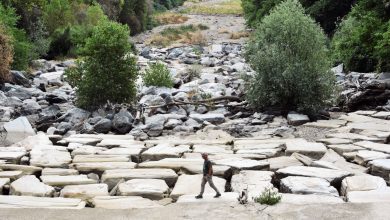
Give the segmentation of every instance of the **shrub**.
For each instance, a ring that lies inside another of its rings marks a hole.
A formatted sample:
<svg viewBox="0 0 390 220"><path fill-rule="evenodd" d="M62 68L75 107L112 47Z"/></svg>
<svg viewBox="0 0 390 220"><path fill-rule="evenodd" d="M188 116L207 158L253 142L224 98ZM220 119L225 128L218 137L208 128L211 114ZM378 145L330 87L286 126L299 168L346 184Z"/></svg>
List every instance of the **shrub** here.
<svg viewBox="0 0 390 220"><path fill-rule="evenodd" d="M153 63L149 64L149 68L146 70L144 75L143 76L143 80L145 85L148 86L152 86L163 87L172 88L173 86L173 82L170 71L169 70L163 63L159 62L155 63Z"/></svg>
<svg viewBox="0 0 390 220"><path fill-rule="evenodd" d="M73 24L75 20L74 14L72 12L71 3L67 0L51 0L46 6L44 10L44 18L46 26L50 34L54 33L55 30L59 28L61 29L66 28L69 24Z"/></svg>
<svg viewBox="0 0 390 220"><path fill-rule="evenodd" d="M334 91L334 76L329 70L331 66L328 57L328 52L325 45L326 41L326 37L320 27L308 16L304 14L304 9L297 0L287 0L276 7L268 16L264 17L262 21L257 28L248 45L246 55L249 62L256 73L248 83L247 99L253 107L262 109L266 107L279 107L286 111L291 110L297 110L310 114L322 108L329 100Z"/></svg>
<svg viewBox="0 0 390 220"><path fill-rule="evenodd" d="M35 58L38 56L34 52L34 48L27 36L25 31L17 28L17 23L20 18L16 13L14 9L10 7L4 7L0 3L0 25L3 25L4 30L10 38L14 53L12 67L14 69L23 70L27 69L30 60Z"/></svg>
<svg viewBox="0 0 390 220"><path fill-rule="evenodd" d="M266 188L259 197L255 197L253 198L256 203L258 203L268 205L274 205L278 203L281 199L282 197L275 189L271 188Z"/></svg>
<svg viewBox="0 0 390 220"><path fill-rule="evenodd" d="M135 58L131 55L132 51L132 47L128 40L129 30L127 26L112 22L106 21L93 28L92 35L86 41L86 45L82 48L83 56L83 60L77 68L72 70L67 76L71 75L70 79L82 79L78 81L74 80L72 83L76 86L77 100L77 105L84 108L93 109L98 107L109 101L113 103L118 103L129 102L133 100L136 92L135 81L138 75L137 71Z"/></svg>
<svg viewBox="0 0 390 220"><path fill-rule="evenodd" d="M12 62L13 56L13 49L12 49L10 37L5 33L4 29L0 24L0 85L9 80L10 78L10 66Z"/></svg>
<svg viewBox="0 0 390 220"><path fill-rule="evenodd" d="M390 14L388 7L385 6L382 1L370 0L360 0L357 4L347 18L343 20L338 30L335 34L332 40L332 48L333 56L336 61L344 63L347 70L363 72L378 71L390 71L390 62L388 48L389 44Z"/></svg>
<svg viewBox="0 0 390 220"><path fill-rule="evenodd" d="M186 71L187 75L187 81L192 81L196 78L199 78L201 73L202 67L201 65L195 64L190 66L188 66Z"/></svg>
<svg viewBox="0 0 390 220"><path fill-rule="evenodd" d="M147 5L147 1L145 0L124 0L124 3L119 18L120 22L124 24L127 24L128 26L131 30L131 34L134 35L143 31L147 29L147 25L149 22L150 16Z"/></svg>

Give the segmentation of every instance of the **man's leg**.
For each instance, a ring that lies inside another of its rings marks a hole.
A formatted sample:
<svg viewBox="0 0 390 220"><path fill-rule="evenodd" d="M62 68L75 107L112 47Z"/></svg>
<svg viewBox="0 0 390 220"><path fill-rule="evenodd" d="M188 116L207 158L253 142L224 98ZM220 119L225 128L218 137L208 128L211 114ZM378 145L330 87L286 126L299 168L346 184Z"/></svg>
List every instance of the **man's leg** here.
<svg viewBox="0 0 390 220"><path fill-rule="evenodd" d="M216 191L217 195L220 194L220 193L216 187L213 182L212 177L207 177L207 180L210 186L211 187Z"/></svg>
<svg viewBox="0 0 390 220"><path fill-rule="evenodd" d="M198 199L202 198L203 192L204 194L205 185L207 181L206 177L205 176L202 178L201 189L200 194L197 196L195 197Z"/></svg>

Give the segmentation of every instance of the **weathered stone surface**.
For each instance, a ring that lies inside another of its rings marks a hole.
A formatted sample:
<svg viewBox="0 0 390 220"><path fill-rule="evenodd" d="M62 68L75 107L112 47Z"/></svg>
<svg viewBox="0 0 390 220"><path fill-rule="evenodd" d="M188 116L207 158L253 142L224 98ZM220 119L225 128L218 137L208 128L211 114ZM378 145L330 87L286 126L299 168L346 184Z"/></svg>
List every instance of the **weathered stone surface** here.
<svg viewBox="0 0 390 220"><path fill-rule="evenodd" d="M21 141L14 144L11 146L22 147L29 151L38 146L45 146L52 145L52 143L49 138L48 136L41 132L40 132L36 135L27 137Z"/></svg>
<svg viewBox="0 0 390 220"><path fill-rule="evenodd" d="M347 196L347 201L353 203L386 203L390 202L390 190L388 187L386 190L374 191L376 190L370 191L357 191L349 192Z"/></svg>
<svg viewBox="0 0 390 220"><path fill-rule="evenodd" d="M124 183L119 184L118 193L118 195L125 196L139 196L150 199L155 200L159 200L164 198L164 195L168 194L169 188L169 187L164 180L158 179L131 179L133 180L129 180Z"/></svg>
<svg viewBox="0 0 390 220"><path fill-rule="evenodd" d="M105 184L89 184L85 185L72 185L66 186L61 190L60 195L61 197L70 198L78 198L84 200L89 200L97 196L108 196L108 186Z"/></svg>
<svg viewBox="0 0 390 220"><path fill-rule="evenodd" d="M178 158L185 152L189 152L190 150L190 146L186 145L174 146L167 144L160 144L156 146L151 148L150 148L141 154L141 157L143 161L149 160L153 161L160 160L166 158Z"/></svg>
<svg viewBox="0 0 390 220"><path fill-rule="evenodd" d="M294 126L298 126L306 123L310 121L309 117L306 115L295 113L290 113L287 115L287 119L289 124Z"/></svg>
<svg viewBox="0 0 390 220"><path fill-rule="evenodd" d="M204 121L212 123L223 123L225 120L225 116L223 114L215 113L208 113L204 114L190 114L190 116L189 117L195 120L200 123L203 123Z"/></svg>
<svg viewBox="0 0 390 220"><path fill-rule="evenodd" d="M13 180L17 179L23 175L23 171L19 171L20 170L16 171L0 171L0 178L8 178L12 180Z"/></svg>
<svg viewBox="0 0 390 220"><path fill-rule="evenodd" d="M321 139L317 141L327 144L325 145L330 145L345 144L349 144L353 142L349 139L335 138L324 138L326 139Z"/></svg>
<svg viewBox="0 0 390 220"><path fill-rule="evenodd" d="M95 146L111 148L115 147L132 148L145 148L144 145L144 143L140 141L129 140L125 139L112 139L111 137L108 139L104 139L99 143ZM133 136L128 135L126 135L130 137L129 138ZM123 138L125 138L124 136Z"/></svg>
<svg viewBox="0 0 390 220"><path fill-rule="evenodd" d="M215 194L213 193L207 193L203 194L203 199L197 199L194 197L198 194L187 195L183 195L179 197L178 196L177 203L235 203L237 202L238 194L239 193L233 192L224 192L226 193L221 193L221 197L217 198L214 198Z"/></svg>
<svg viewBox="0 0 390 220"><path fill-rule="evenodd" d="M75 155L72 161L74 163L98 162L129 162L130 160L129 156L127 155Z"/></svg>
<svg viewBox="0 0 390 220"><path fill-rule="evenodd" d="M55 191L54 188L39 181L39 179L32 175L27 175L22 177L11 183L10 188L10 195L27 196L47 197L51 197L53 196Z"/></svg>
<svg viewBox="0 0 390 220"><path fill-rule="evenodd" d="M366 167L358 165L357 164L348 162L341 156L334 151L330 149L328 149L326 153L321 159L320 161L316 161L310 164L314 166L319 165L322 167L333 169L343 170L351 173L355 175L363 175L369 171ZM328 162L328 164L327 164L323 162Z"/></svg>
<svg viewBox="0 0 390 220"><path fill-rule="evenodd" d="M390 157L390 155L381 152L365 150L359 150L355 156L355 157L354 161L357 163L362 165L365 164L370 161L380 159L385 159Z"/></svg>
<svg viewBox="0 0 390 220"><path fill-rule="evenodd" d="M137 179L161 179L166 181L166 182L169 186L173 186L176 181L178 177L178 176L173 170L169 169L122 169L118 170L108 170L103 173L101 180L104 183L108 184L109 188L110 189L111 189L122 179L126 180Z"/></svg>
<svg viewBox="0 0 390 220"><path fill-rule="evenodd" d="M390 159L379 159L369 162L370 167L371 165L371 174L374 175L379 176L383 178L387 181L389 181L390 179Z"/></svg>
<svg viewBox="0 0 390 220"><path fill-rule="evenodd" d="M21 158L27 154L27 152L25 151L0 151L0 160L4 160L8 161L12 163L19 163Z"/></svg>
<svg viewBox="0 0 390 220"><path fill-rule="evenodd" d="M271 182L275 173L268 171L260 171L244 170L246 171L242 171L238 174L233 175L231 181L231 187L233 192L240 193L247 188L249 197L250 198L259 196L266 188L273 188L273 186Z"/></svg>
<svg viewBox="0 0 390 220"><path fill-rule="evenodd" d="M165 168L172 169L178 171L184 166L189 165L195 165L199 164L201 167L203 163L203 161L198 155L196 156L200 158L198 159L176 158L167 158L157 161L153 161L143 162L139 164L138 165L139 168Z"/></svg>
<svg viewBox="0 0 390 220"><path fill-rule="evenodd" d="M291 204L302 205L321 204L335 204L344 203L344 202L341 198L333 196L325 195L320 195L310 194L306 195L290 194L282 194L281 204L282 203L286 203Z"/></svg>
<svg viewBox="0 0 390 220"><path fill-rule="evenodd" d="M136 163L132 162L85 162L81 163L74 163L69 166L81 172L92 172L96 171L101 172L108 170L119 169L131 169L135 167L136 165Z"/></svg>
<svg viewBox="0 0 390 220"><path fill-rule="evenodd" d="M6 145L12 144L21 141L29 136L33 136L36 134L31 125L26 117L20 117L12 121L8 122L3 125L4 128L7 132L7 136L5 142Z"/></svg>
<svg viewBox="0 0 390 220"><path fill-rule="evenodd" d="M23 196L0 196L0 208L44 208L67 209L81 209L85 207L85 202L79 199L59 198L47 198L43 197Z"/></svg>
<svg viewBox="0 0 390 220"><path fill-rule="evenodd" d="M333 133L334 132L325 135L327 136L325 137L332 138L348 139L355 142L356 141L380 141L380 138L376 137L369 137L364 135L353 133L339 133L337 132Z"/></svg>
<svg viewBox="0 0 390 220"><path fill-rule="evenodd" d="M23 174L26 175L34 174L38 173L43 170L42 169L41 167L29 166L25 165L11 164L0 164L0 169L2 170L9 171L16 170L23 171Z"/></svg>
<svg viewBox="0 0 390 220"><path fill-rule="evenodd" d="M47 176L42 176L40 177L43 183L44 183L51 186L60 186L72 185L89 184L93 184L97 182L96 180L87 178L87 175L69 175L65 176L53 175L49 175Z"/></svg>
<svg viewBox="0 0 390 220"><path fill-rule="evenodd" d="M348 193L356 191L362 191L381 190L385 190L388 188L384 179L376 176L366 175L362 175L360 176L355 176L347 177L342 181L341 188L341 194L344 195L348 195Z"/></svg>
<svg viewBox="0 0 390 220"><path fill-rule="evenodd" d="M217 165L222 165L229 166L236 170L261 170L268 169L269 167L269 162L263 161L259 161L247 159L239 158L228 158L226 159L216 160L213 162Z"/></svg>
<svg viewBox="0 0 390 220"><path fill-rule="evenodd" d="M231 147L227 145L200 145L198 144L193 146L193 153L200 153L217 154L226 154L233 153L233 151L229 149L231 148Z"/></svg>
<svg viewBox="0 0 390 220"><path fill-rule="evenodd" d="M171 198L176 199L180 196L188 194L191 195L195 194L199 194L200 190L200 188L203 176L202 174L198 175L188 175L184 174L180 176L179 177L170 195ZM223 179L218 177L213 177L213 181L215 185L220 192L224 192L226 182L227 181ZM207 184L205 188L205 193L212 193L215 191L211 188Z"/></svg>
<svg viewBox="0 0 390 220"><path fill-rule="evenodd" d="M267 158L274 157L280 154L281 152L281 148L276 148L274 149L256 149L242 150L238 150L237 149L236 154L241 155L241 154L254 155L263 155Z"/></svg>
<svg viewBox="0 0 390 220"><path fill-rule="evenodd" d="M67 151L62 151L58 150L53 147L54 148L34 148L30 153L30 164L34 166L45 167L51 167L56 168L67 167L68 165L71 161L71 156L69 152Z"/></svg>
<svg viewBox="0 0 390 220"><path fill-rule="evenodd" d="M100 142L102 140L99 138L84 138L74 137L70 136L70 137L62 139L62 140L57 143L64 144L66 144L64 145L71 143L78 143L86 145L93 145L93 146Z"/></svg>
<svg viewBox="0 0 390 220"><path fill-rule="evenodd" d="M137 196L98 196L93 198L91 202L92 204L95 208L114 209L133 209L152 208L158 208L163 207L154 201Z"/></svg>
<svg viewBox="0 0 390 220"><path fill-rule="evenodd" d="M275 171L279 169L291 166L298 166L303 165L301 162L294 157L290 156L290 157L285 156L281 156L281 157L270 158L266 160L269 162L271 171Z"/></svg>
<svg viewBox="0 0 390 220"><path fill-rule="evenodd" d="M328 181L333 185L338 185L342 180L344 178L351 175L351 173L344 171L340 170L336 170L321 168L314 167L294 166L290 166L292 167L288 167L280 169L276 171L276 174L282 177L291 176L317 177L324 179Z"/></svg>
<svg viewBox="0 0 390 220"><path fill-rule="evenodd" d="M358 142L354 144L364 148L371 150L377 151L385 153L390 153L390 144L384 144L378 143L367 141L360 141L362 142Z"/></svg>
<svg viewBox="0 0 390 220"><path fill-rule="evenodd" d="M73 169L54 168L53 168L44 168L42 171L42 176L53 175L64 176L73 175L77 175L80 173L77 170Z"/></svg>
<svg viewBox="0 0 390 220"><path fill-rule="evenodd" d="M349 144L342 144L338 145L328 145L328 149L329 148L342 155L344 153L357 151L362 150L364 150L364 148L355 145Z"/></svg>
<svg viewBox="0 0 390 220"><path fill-rule="evenodd" d="M346 123L346 121L344 120L333 119L331 120L319 120L315 122L306 123L305 126L315 127L322 128L338 128L345 125Z"/></svg>
<svg viewBox="0 0 390 220"><path fill-rule="evenodd" d="M290 176L282 179L281 178L280 185L281 192L287 193L300 194L320 194L338 196L338 191L332 186L330 186L330 183L326 180L321 178L311 177Z"/></svg>
<svg viewBox="0 0 390 220"><path fill-rule="evenodd" d="M326 152L326 148L324 144L320 143L312 143L301 139L297 139L296 141L290 141L286 143L286 155L290 155L296 152L305 155L314 159L320 159Z"/></svg>

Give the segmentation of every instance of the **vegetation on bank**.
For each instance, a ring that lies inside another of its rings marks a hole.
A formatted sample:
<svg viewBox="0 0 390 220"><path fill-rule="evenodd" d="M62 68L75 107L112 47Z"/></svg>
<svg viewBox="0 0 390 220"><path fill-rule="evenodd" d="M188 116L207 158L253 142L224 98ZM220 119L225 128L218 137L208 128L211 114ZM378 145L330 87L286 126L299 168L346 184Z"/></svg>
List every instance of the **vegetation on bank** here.
<svg viewBox="0 0 390 220"><path fill-rule="evenodd" d="M327 102L332 96L335 86L333 73L330 72L331 64L328 51L326 47L326 37L319 25L315 23L311 17L305 14L304 9L297 0L287 0L274 8L269 15L265 16L258 25L246 49L246 55L247 59L256 73L248 82L247 99L252 106L259 109L263 109L267 107L276 107L286 111L291 110L296 110L310 114L314 114L328 103Z"/></svg>
<svg viewBox="0 0 390 220"><path fill-rule="evenodd" d="M217 4L205 4L201 5L197 4L196 5L192 5L182 11L182 13L198 14L217 15L241 15L243 14L243 10L241 4L241 0L226 0L228 1L224 1Z"/></svg>
<svg viewBox="0 0 390 220"><path fill-rule="evenodd" d="M171 74L169 70L163 63L159 62L155 63L150 63L143 76L142 76L144 84L147 86L152 86L163 87L172 88L173 86L173 80Z"/></svg>

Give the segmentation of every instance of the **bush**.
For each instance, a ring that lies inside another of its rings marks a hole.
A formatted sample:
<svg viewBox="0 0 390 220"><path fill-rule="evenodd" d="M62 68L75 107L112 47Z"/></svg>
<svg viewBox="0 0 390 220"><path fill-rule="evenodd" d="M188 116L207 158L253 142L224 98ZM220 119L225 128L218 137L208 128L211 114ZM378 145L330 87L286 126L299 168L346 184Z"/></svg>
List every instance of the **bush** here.
<svg viewBox="0 0 390 220"><path fill-rule="evenodd" d="M24 70L28 68L29 61L37 57L37 54L34 53L34 48L27 36L25 31L17 28L17 23L20 18L16 13L14 9L10 7L4 7L0 3L0 25L2 25L5 31L10 38L14 53L12 67L14 69L20 70Z"/></svg>
<svg viewBox="0 0 390 220"><path fill-rule="evenodd" d="M146 0L124 0L124 4L121 12L119 18L120 22L124 24L127 24L131 30L131 34L135 35L136 34L146 30L147 26L150 21L151 17L150 12L148 9Z"/></svg>
<svg viewBox="0 0 390 220"><path fill-rule="evenodd" d="M5 33L4 29L0 24L0 85L6 82L10 79L10 66L12 62L13 56L13 49L12 49L10 37Z"/></svg>
<svg viewBox="0 0 390 220"><path fill-rule="evenodd" d="M71 3L67 0L52 0L45 6L44 13L44 18L46 26L50 34L55 33L53 32L57 29L61 29L65 28L69 25L74 23L75 19L74 15L72 12Z"/></svg>
<svg viewBox="0 0 390 220"><path fill-rule="evenodd" d="M172 88L173 86L173 81L169 70L163 63L157 62L159 63L155 63L149 64L149 68L146 70L144 75L143 76L143 80L145 85L148 86L152 86L163 87Z"/></svg>
<svg viewBox="0 0 390 220"><path fill-rule="evenodd" d="M389 46L390 38L389 34L390 26L390 12L383 3L382 1L372 0L360 0L357 4L347 18L343 20L338 30L335 34L332 40L332 46L333 56L336 61L344 63L347 70L352 71L364 72L379 71L390 71Z"/></svg>
<svg viewBox="0 0 390 220"><path fill-rule="evenodd" d="M186 73L187 71L187 77L186 77L188 82L192 81L197 78L200 78L202 67L201 65L195 64L193 65L192 65L188 67L187 68Z"/></svg>
<svg viewBox="0 0 390 220"><path fill-rule="evenodd" d="M274 205L278 203L281 199L282 197L275 189L271 188L266 188L259 197L257 197L253 198L256 203L258 203L268 205Z"/></svg>
<svg viewBox="0 0 390 220"><path fill-rule="evenodd" d="M77 77L82 80L73 80L72 84L76 86L77 100L77 105L83 108L90 109L94 109L104 104L108 101L115 103L129 102L135 99L136 90L135 81L138 75L137 71L135 58L131 55L132 51L132 47L128 40L129 32L128 27L114 22L110 22L106 21L93 28L92 35L86 41L86 43L82 50L84 56L83 60L76 69L72 69L71 73L67 72L67 77L71 74L70 79L77 79Z"/></svg>
<svg viewBox="0 0 390 220"><path fill-rule="evenodd" d="M336 25L343 17L349 13L355 1L353 0L333 1L335 0L300 0L301 4L305 7L307 13L311 15L321 26L327 34L332 35L336 27ZM248 26L255 27L258 22L260 22L263 17L269 14L270 11L277 5L284 0L264 0L260 1L256 0L242 0L242 5L244 12L244 16L246 20Z"/></svg>
<svg viewBox="0 0 390 220"><path fill-rule="evenodd" d="M308 16L304 14L304 9L297 0L287 0L279 5L267 16L263 18L248 45L246 55L249 62L256 73L248 82L247 98L249 102L253 107L261 109L268 107L280 107L283 111L296 110L310 114L324 107L331 97L334 91L334 75L329 71L331 66L328 57L328 52L325 45L326 38L321 28Z"/></svg>

